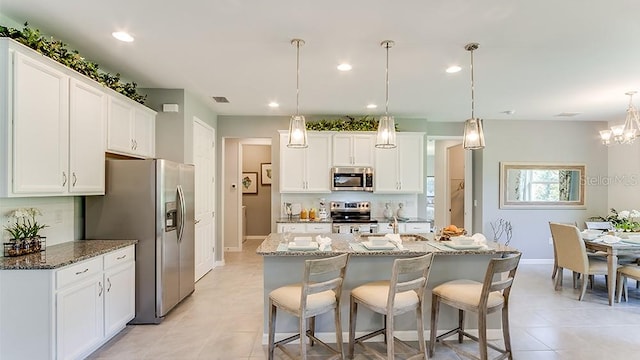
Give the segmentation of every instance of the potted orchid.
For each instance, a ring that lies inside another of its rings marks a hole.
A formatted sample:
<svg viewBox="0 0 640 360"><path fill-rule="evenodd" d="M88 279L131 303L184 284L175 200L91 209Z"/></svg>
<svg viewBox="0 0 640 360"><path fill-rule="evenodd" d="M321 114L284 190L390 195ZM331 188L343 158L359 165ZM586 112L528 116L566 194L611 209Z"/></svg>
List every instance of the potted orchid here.
<svg viewBox="0 0 640 360"><path fill-rule="evenodd" d="M4 227L7 232L12 236L9 242L4 244L4 256L15 256L22 255L39 251L43 249L44 238L39 235L39 232L49 225L39 224L36 217L43 215L38 208L22 208L13 210L7 214L9 224Z"/></svg>

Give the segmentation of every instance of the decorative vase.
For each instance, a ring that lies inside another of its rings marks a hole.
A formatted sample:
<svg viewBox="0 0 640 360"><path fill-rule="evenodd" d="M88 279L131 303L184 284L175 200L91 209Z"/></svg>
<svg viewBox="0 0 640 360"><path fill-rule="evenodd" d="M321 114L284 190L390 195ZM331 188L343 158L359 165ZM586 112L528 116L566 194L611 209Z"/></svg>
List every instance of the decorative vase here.
<svg viewBox="0 0 640 360"><path fill-rule="evenodd" d="M3 244L4 251L3 254L6 257L12 257L24 255L37 252L44 251L46 247L45 245L46 241L45 237L36 236L31 238L12 239L8 242Z"/></svg>
<svg viewBox="0 0 640 360"><path fill-rule="evenodd" d="M405 218L405 211L403 207L404 206L403 203L400 203L398 204L399 208L397 209L397 213L396 213L398 218Z"/></svg>
<svg viewBox="0 0 640 360"><path fill-rule="evenodd" d="M383 213L383 216L387 219L392 219L393 217L393 212L391 208L391 204L390 203L386 203L385 205L385 209Z"/></svg>

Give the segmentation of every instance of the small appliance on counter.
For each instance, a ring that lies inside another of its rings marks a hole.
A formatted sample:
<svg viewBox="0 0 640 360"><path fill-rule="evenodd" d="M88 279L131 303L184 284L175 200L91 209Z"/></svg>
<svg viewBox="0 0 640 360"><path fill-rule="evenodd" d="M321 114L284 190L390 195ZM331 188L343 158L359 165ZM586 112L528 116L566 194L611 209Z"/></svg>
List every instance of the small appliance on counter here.
<svg viewBox="0 0 640 360"><path fill-rule="evenodd" d="M326 202L324 198L321 198L319 202L318 217L321 220L325 220L329 218L329 215L326 208Z"/></svg>

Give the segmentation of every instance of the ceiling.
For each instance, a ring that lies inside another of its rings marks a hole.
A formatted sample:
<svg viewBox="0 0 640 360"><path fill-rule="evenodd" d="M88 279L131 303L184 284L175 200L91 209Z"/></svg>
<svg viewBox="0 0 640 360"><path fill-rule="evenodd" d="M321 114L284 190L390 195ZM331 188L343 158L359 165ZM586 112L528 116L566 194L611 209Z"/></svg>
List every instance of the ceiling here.
<svg viewBox="0 0 640 360"><path fill-rule="evenodd" d="M638 49L640 0L585 1L581 0L541 0L535 1L493 0L322 0L225 0L203 1L112 0L98 3L84 0L0 0L0 13L21 24L26 20L32 26L63 41L110 72L117 72L140 87L181 88L205 100L218 115L292 115L296 107L296 48L289 43L292 38L302 38L307 42L300 50L300 113L304 115L379 115L384 113L385 93L385 49L380 46L381 41L389 39L397 43L389 51L389 114L405 118L425 118L431 121L462 121L471 116L470 55L463 45L477 41L481 46L474 52L475 92L475 115L485 119L623 121L628 101L625 92L640 89L640 53ZM121 43L110 35L119 30L129 31L137 39L132 43ZM353 64L351 72L339 72L335 67L342 62ZM211 96L226 96L231 103L218 105ZM464 69L450 75L444 70L455 63ZM273 110L266 105L272 100L281 106ZM378 109L366 110L367 103L378 103ZM574 117L557 116L562 113L580 113Z"/></svg>

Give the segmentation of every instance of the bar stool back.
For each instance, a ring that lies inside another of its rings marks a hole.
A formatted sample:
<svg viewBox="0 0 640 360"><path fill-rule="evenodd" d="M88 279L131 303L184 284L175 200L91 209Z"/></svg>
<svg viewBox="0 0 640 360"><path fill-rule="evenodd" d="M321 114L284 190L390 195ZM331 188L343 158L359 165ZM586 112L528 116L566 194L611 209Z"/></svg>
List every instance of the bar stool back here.
<svg viewBox="0 0 640 360"><path fill-rule="evenodd" d="M306 338L309 337L311 346L315 341L336 353L339 358L344 358L340 309L340 298L349 254L343 254L334 257L309 260L305 261L304 277L302 283L283 286L272 291L269 295L269 359L273 360L275 347L278 347L290 357L295 358L283 345L296 339L300 339L300 354L302 359L306 359ZM315 316L325 313L334 309L336 336L336 350L328 345L315 337ZM299 333L288 338L275 342L275 329L276 317L278 308L299 318ZM327 275L331 276L335 272L335 277L326 278ZM308 330L306 324L308 319L310 323Z"/></svg>
<svg viewBox="0 0 640 360"><path fill-rule="evenodd" d="M437 286L432 290L432 301L431 324L429 348L429 355L433 356L436 341L458 334L458 342L462 343L463 337L465 336L479 343L480 357L457 348L443 341L443 344L452 348L456 353L470 358L486 360L488 356L488 346L502 354L496 359L512 359L508 314L508 303L510 291L521 255L517 255L505 258L495 258L490 260L483 283L471 280L453 280ZM459 310L459 323L457 328L436 337L439 306L441 302ZM487 315L502 309L502 326L505 349L501 349L487 342L486 328L487 324ZM471 335L464 330L464 311L471 311L478 314L478 337Z"/></svg>
<svg viewBox="0 0 640 360"><path fill-rule="evenodd" d="M420 353L409 358L427 358L424 338L423 309L423 298L432 263L433 254L428 254L419 257L396 259L394 261L391 279L387 281L377 281L364 284L352 290L350 298L350 322L348 358L353 359L355 344L359 343L367 350L373 352L376 356L381 357L378 352L365 345L364 341L378 335L384 335L387 347L387 359L394 359L395 354L394 340L401 341L393 337L394 325L394 316L415 310L416 312L418 340L420 349ZM359 337L355 339L355 333L358 305L364 306L377 313L384 315L386 324L383 328Z"/></svg>

